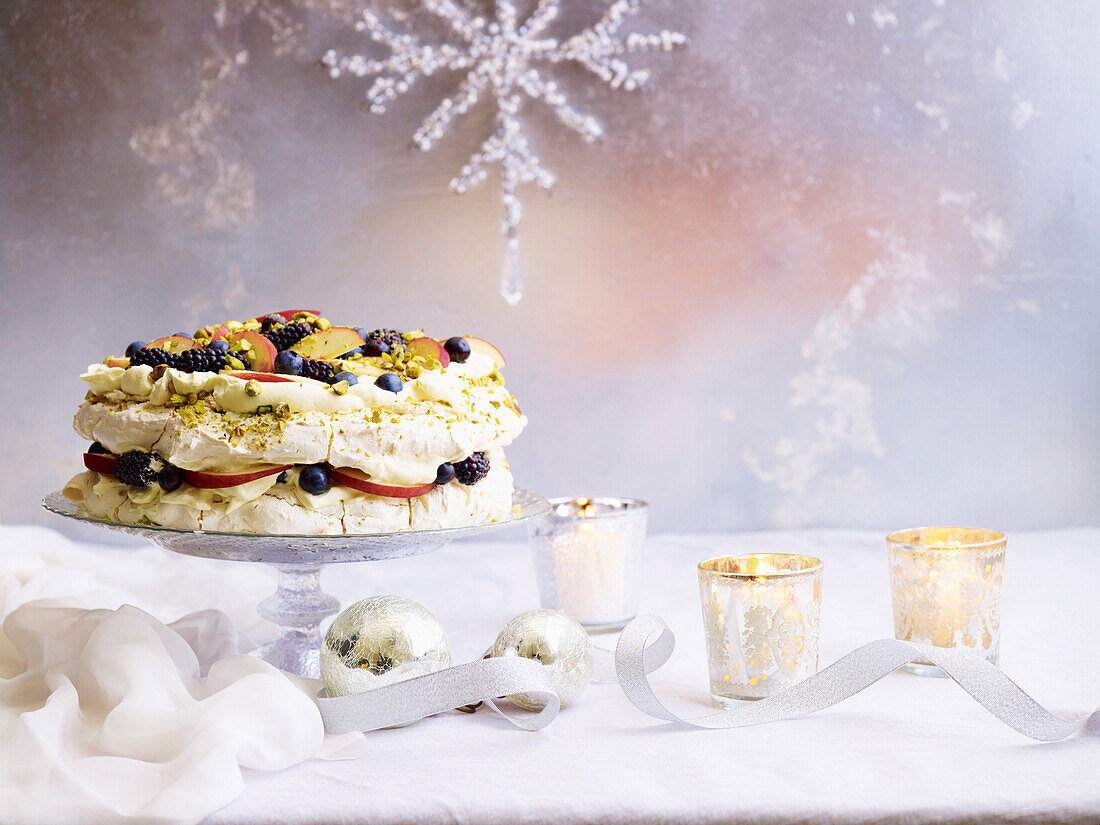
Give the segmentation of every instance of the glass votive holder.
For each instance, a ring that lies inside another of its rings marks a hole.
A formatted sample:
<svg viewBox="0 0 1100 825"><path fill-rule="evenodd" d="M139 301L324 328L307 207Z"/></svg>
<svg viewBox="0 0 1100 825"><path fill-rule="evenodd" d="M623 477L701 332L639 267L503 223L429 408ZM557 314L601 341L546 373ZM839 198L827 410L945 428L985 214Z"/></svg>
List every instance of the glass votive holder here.
<svg viewBox="0 0 1100 825"><path fill-rule="evenodd" d="M727 708L739 700L765 698L817 672L820 622L822 560L813 557L790 554L761 553L708 559L697 566L707 651L710 688L713 704Z"/></svg>
<svg viewBox="0 0 1100 825"><path fill-rule="evenodd" d="M942 648L961 648L973 651L994 665L998 664L1000 639L1000 611L1006 539L1002 533L983 529L943 527L928 527L893 532L886 540L890 573L895 635L900 640ZM925 660L905 666L907 670L923 675L944 676L939 668Z"/></svg>
<svg viewBox="0 0 1100 825"><path fill-rule="evenodd" d="M592 632L609 632L621 629L636 616L647 521L647 503L635 499L602 497L551 498L551 514L529 527L529 535L542 608L561 610Z"/></svg>

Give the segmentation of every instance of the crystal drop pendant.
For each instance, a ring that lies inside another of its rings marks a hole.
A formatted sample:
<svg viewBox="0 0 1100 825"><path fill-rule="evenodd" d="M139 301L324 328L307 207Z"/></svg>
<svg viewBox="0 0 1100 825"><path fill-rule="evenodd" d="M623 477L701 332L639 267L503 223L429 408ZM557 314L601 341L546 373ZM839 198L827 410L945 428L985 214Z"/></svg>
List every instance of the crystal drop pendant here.
<svg viewBox="0 0 1100 825"><path fill-rule="evenodd" d="M524 284L519 265L519 241L517 236L513 235L507 240L500 282L500 292L502 296L510 306L516 306L523 296Z"/></svg>

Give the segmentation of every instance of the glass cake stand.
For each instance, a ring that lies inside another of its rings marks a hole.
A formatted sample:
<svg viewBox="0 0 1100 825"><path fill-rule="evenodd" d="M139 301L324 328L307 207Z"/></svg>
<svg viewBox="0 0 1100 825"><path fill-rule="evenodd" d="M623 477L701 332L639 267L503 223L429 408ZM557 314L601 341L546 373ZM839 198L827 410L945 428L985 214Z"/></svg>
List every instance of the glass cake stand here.
<svg viewBox="0 0 1100 825"><path fill-rule="evenodd" d="M516 489L513 494L513 515L506 521L468 527L388 533L340 535L268 534L191 530L115 522L81 514L77 506L57 491L43 498L43 508L59 516L143 538L169 551L194 556L230 561L266 563L277 570L276 592L258 604L257 613L280 627L280 636L252 652L280 669L312 678L319 678L320 622L340 610L340 601L320 589L319 575L324 564L388 560L430 553L457 539L474 537L544 517L551 511L548 500L534 493Z"/></svg>

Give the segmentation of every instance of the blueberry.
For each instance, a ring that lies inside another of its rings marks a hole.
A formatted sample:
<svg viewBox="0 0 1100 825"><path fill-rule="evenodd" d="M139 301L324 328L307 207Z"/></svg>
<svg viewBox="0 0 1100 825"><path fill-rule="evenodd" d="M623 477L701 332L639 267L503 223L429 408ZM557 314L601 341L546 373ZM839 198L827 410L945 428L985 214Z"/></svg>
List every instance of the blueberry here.
<svg viewBox="0 0 1100 825"><path fill-rule="evenodd" d="M303 468L300 472L298 478L298 484L302 490L313 495L319 495L328 491L330 487L330 480L326 469L321 465L313 465Z"/></svg>
<svg viewBox="0 0 1100 825"><path fill-rule="evenodd" d="M134 341L127 346L125 352L125 357L131 357L140 349L146 346L146 342L138 341Z"/></svg>
<svg viewBox="0 0 1100 825"><path fill-rule="evenodd" d="M338 358L345 359L349 359L357 355L362 355L364 347L358 347L343 354Z"/></svg>
<svg viewBox="0 0 1100 825"><path fill-rule="evenodd" d="M288 323L282 315L268 315L263 318L261 322L261 331L264 332L270 331L274 327Z"/></svg>
<svg viewBox="0 0 1100 825"><path fill-rule="evenodd" d="M92 445L88 448L87 452L91 454L110 454L110 451L105 448L100 442L96 441L91 444Z"/></svg>
<svg viewBox="0 0 1100 825"><path fill-rule="evenodd" d="M230 348L228 342L223 339L218 339L209 342L205 347L206 350L220 353L224 355L228 353Z"/></svg>
<svg viewBox="0 0 1100 825"><path fill-rule="evenodd" d="M158 472L157 481L160 487L166 492L171 492L179 488L183 482L184 478L184 472L179 468L168 463Z"/></svg>
<svg viewBox="0 0 1100 825"><path fill-rule="evenodd" d="M283 471L277 476L276 483L284 484L288 481L288 476L287 471Z"/></svg>
<svg viewBox="0 0 1100 825"><path fill-rule="evenodd" d="M393 373L386 373L376 378L375 385L381 389L395 393L399 393L402 389L403 385L401 381L397 375Z"/></svg>
<svg viewBox="0 0 1100 825"><path fill-rule="evenodd" d="M361 348L362 354L368 357L376 357L391 351L390 346L386 343L379 340L372 339L367 341L365 345Z"/></svg>
<svg viewBox="0 0 1100 825"><path fill-rule="evenodd" d="M336 383L342 380L347 382L349 386L353 386L357 384L358 380L356 375L347 371L341 371L334 374L332 383Z"/></svg>
<svg viewBox="0 0 1100 825"><path fill-rule="evenodd" d="M449 484L455 477L455 470L453 465L449 463L444 463L438 466L435 482L436 484L441 485Z"/></svg>
<svg viewBox="0 0 1100 825"><path fill-rule="evenodd" d="M277 373L291 375L301 375L303 370L304 362L302 356L295 352L289 350L285 350L278 353L274 360L274 372Z"/></svg>
<svg viewBox="0 0 1100 825"><path fill-rule="evenodd" d="M444 344L444 348L453 362L462 363L466 361L471 353L471 348L467 340L462 337L450 337Z"/></svg>
<svg viewBox="0 0 1100 825"><path fill-rule="evenodd" d="M365 342L368 338L368 331L361 327L352 327L360 336Z"/></svg>

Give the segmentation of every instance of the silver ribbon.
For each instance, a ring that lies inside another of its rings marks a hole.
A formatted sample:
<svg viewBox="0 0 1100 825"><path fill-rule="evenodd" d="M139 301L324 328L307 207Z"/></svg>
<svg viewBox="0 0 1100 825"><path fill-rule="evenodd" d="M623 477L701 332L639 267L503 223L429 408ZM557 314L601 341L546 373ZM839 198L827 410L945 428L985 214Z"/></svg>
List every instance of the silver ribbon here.
<svg viewBox="0 0 1100 825"><path fill-rule="evenodd" d="M1100 708L1084 720L1066 720L1047 711L994 666L970 652L923 646L890 639L877 640L861 646L813 676L773 696L709 715L685 719L669 711L654 694L647 676L667 662L675 646L674 635L658 616L640 616L629 624L622 633L614 653L595 648L594 682L618 682L629 700L640 710L655 718L682 725L714 729L737 728L796 718L828 708L859 692L908 663L923 660L934 663L998 719L1025 736L1042 741L1056 741L1081 733L1100 737ZM530 731L542 729L556 717L561 704L548 670L535 660L518 657L504 657L479 660L357 694L331 697L321 690L317 699L326 730L335 734L401 726L441 712L482 701L515 727ZM514 693L544 693L547 705L537 713L499 708L492 699Z"/></svg>
<svg viewBox="0 0 1100 825"><path fill-rule="evenodd" d="M317 699L326 730L334 734L356 731L368 731L404 725L434 714L482 701L514 726L531 731L543 728L555 718L560 708L560 700L548 670L536 661L518 656L481 659L357 694L330 697L323 689ZM537 713L501 710L492 698L515 693L541 693L547 696L547 705Z"/></svg>
<svg viewBox="0 0 1100 825"><path fill-rule="evenodd" d="M648 715L674 723L703 728L737 728L796 718L833 706L864 689L906 664L922 659L936 664L990 713L1021 734L1040 741L1056 741L1081 733L1100 736L1100 708L1084 720L1067 720L1050 713L994 666L972 653L913 644L891 639L877 640L861 646L818 673L772 696L710 715L685 720L668 710L656 697L647 677L657 660L667 661L674 647L674 636L659 616L641 616L630 623L621 634L613 659L618 680L631 703Z"/></svg>

